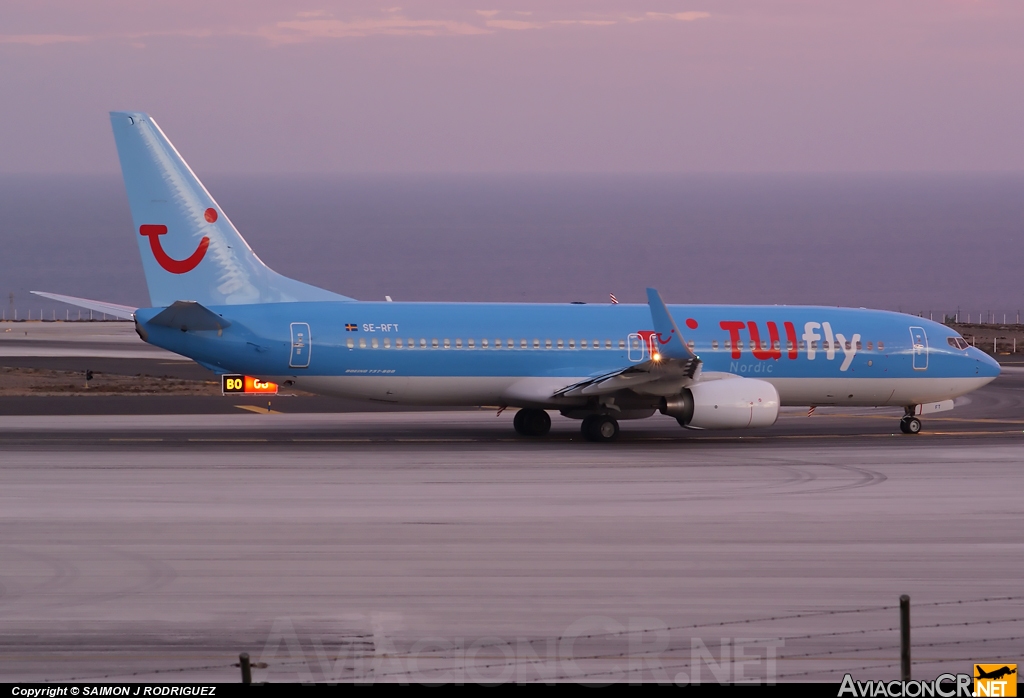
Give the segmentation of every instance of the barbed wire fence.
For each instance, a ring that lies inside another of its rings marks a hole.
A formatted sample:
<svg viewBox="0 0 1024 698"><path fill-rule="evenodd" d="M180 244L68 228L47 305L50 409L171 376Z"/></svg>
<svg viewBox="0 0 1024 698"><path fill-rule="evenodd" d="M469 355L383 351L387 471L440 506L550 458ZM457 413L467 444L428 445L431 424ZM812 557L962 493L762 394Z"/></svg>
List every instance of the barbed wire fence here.
<svg viewBox="0 0 1024 698"><path fill-rule="evenodd" d="M418 648L415 641L398 650L392 640L373 633L355 633L332 645L342 648L332 659L319 636L286 642L288 655L278 658L269 636L257 662L242 651L237 661L98 673L49 679L64 682L164 679L237 670L242 683L269 681L345 683L458 683L462 682L521 683L650 681L681 684L701 682L701 666L710 671L714 682L731 681L740 646L770 648L765 656L775 662L763 673L745 678L764 683L810 680L838 681L846 673L884 671L889 679L894 670L909 679L912 666L930 676L950 664L958 664L961 670L977 661L1002 661L999 657L1020 648L1024 618L1024 594L920 603L914 606L916 614L955 606L975 617L964 620L935 618L911 627L909 620L909 597L905 608L898 604L766 615L731 620L510 639L494 637L474 641L431 639L432 645ZM860 618L867 620L859 626L808 632L768 632L771 626L809 620L830 622ZM716 658L696 632L743 630L750 638L721 638L721 654ZM898 614L898 622L870 622L882 613ZM954 651L936 657L927 652L937 649ZM949 636L949 630L964 630L969 636ZM925 636L911 641L910 631Z"/></svg>

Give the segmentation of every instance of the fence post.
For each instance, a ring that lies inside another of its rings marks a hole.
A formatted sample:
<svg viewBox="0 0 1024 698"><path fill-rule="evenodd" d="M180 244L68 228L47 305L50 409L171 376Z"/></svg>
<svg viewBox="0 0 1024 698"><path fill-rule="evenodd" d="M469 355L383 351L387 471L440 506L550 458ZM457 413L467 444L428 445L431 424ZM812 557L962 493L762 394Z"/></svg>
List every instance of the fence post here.
<svg viewBox="0 0 1024 698"><path fill-rule="evenodd" d="M248 685L252 684L250 658L248 653L243 652L239 655L241 671L242 684Z"/></svg>
<svg viewBox="0 0 1024 698"><path fill-rule="evenodd" d="M900 596L900 635L901 653L900 657L901 671L901 680L908 682L911 678L910 620L910 597L904 594Z"/></svg>

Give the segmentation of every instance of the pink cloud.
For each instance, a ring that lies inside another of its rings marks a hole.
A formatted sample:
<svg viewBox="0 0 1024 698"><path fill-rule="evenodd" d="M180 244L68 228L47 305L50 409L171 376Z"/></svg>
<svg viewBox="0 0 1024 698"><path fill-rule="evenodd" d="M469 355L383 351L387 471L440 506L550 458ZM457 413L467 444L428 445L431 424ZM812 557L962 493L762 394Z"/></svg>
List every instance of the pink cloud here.
<svg viewBox="0 0 1024 698"><path fill-rule="evenodd" d="M449 36L483 34L490 33L487 29L467 22L453 20L413 19L403 15L389 13L386 17L346 20L319 18L284 21L254 30L252 35L264 37L275 43L292 43L318 39L327 39L376 35L405 36L409 35L426 36Z"/></svg>
<svg viewBox="0 0 1024 698"><path fill-rule="evenodd" d="M23 34L19 35L0 35L0 43L13 44L21 44L35 46L40 46L56 44L77 43L82 43L95 40L98 37L83 35L45 34Z"/></svg>

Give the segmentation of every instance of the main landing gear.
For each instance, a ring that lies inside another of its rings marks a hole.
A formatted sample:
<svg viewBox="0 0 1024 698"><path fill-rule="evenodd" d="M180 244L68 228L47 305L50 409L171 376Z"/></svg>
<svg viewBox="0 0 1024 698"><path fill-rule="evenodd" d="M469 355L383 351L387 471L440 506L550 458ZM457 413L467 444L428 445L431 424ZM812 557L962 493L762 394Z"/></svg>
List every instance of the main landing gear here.
<svg viewBox="0 0 1024 698"><path fill-rule="evenodd" d="M905 415L900 422L900 428L903 433L908 434L918 434L922 428L922 423L919 419L912 415Z"/></svg>
<svg viewBox="0 0 1024 698"><path fill-rule="evenodd" d="M613 441L618 437L619 431L619 427L617 421L608 415L596 414L584 418L581 427L581 431L584 438L589 441L596 442L609 442Z"/></svg>
<svg viewBox="0 0 1024 698"><path fill-rule="evenodd" d="M525 408L518 411L514 416L513 425L516 432L521 435L532 437L538 437L546 435L550 430L551 424L551 420L546 411L539 409Z"/></svg>

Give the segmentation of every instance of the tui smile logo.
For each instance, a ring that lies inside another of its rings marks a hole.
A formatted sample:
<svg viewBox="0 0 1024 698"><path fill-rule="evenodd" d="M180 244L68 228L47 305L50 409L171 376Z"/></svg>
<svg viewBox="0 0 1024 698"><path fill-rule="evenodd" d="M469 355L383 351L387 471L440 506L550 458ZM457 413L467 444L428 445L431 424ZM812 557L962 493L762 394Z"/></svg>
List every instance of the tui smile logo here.
<svg viewBox="0 0 1024 698"><path fill-rule="evenodd" d="M164 225L149 225L145 224L140 226L140 235L149 238L151 249L155 259L164 270L176 274L183 274L195 269L205 256L210 242L208 236L203 236L196 250L187 258L180 260L170 257L162 247L159 237L167 233L169 229ZM213 208L208 208L204 215L206 221L213 224L217 219L217 213Z"/></svg>

